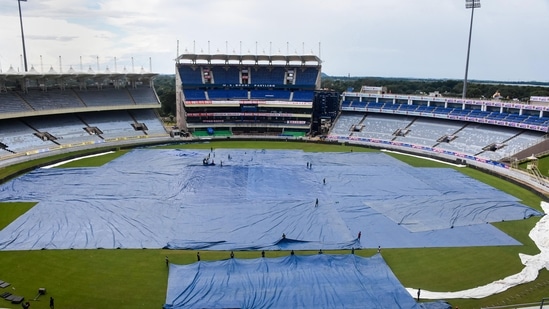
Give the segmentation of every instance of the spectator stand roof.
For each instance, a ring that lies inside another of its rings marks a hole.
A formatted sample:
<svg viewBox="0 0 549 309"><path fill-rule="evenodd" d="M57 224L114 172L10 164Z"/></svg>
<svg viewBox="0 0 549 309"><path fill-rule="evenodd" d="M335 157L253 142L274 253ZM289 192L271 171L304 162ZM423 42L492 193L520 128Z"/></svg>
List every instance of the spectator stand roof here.
<svg viewBox="0 0 549 309"><path fill-rule="evenodd" d="M0 91L6 91L6 83L15 82L23 80L34 80L41 81L48 80L52 81L71 80L85 81L86 80L121 80L125 79L133 82L138 81L150 81L159 74L157 73L146 72L143 68L139 73L127 72L125 68L123 72L111 72L108 68L103 72L96 72L91 69L91 66L86 72L73 70L72 66L67 72L57 72L52 67L46 72L39 72L33 67L27 72L16 72L12 66L8 71L4 73L0 72ZM25 87L26 83L20 83Z"/></svg>
<svg viewBox="0 0 549 309"><path fill-rule="evenodd" d="M258 55L248 54L244 55L228 54L199 54L192 53L188 54L183 54L177 57L176 60L179 64L181 60L183 63L198 64L210 64L214 63L237 64L249 63L260 64L266 64L270 65L278 63L287 65L294 64L317 66L321 65L321 59L315 55L269 55Z"/></svg>

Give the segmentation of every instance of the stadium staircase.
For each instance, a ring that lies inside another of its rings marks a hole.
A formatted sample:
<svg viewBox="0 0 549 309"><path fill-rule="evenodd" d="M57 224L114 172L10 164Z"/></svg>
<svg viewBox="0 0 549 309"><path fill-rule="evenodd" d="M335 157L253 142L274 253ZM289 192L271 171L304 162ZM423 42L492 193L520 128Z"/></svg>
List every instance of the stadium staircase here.
<svg viewBox="0 0 549 309"><path fill-rule="evenodd" d="M529 164L527 168L530 174L534 176L537 182L541 184L546 184L545 179L547 179L547 177L543 176L536 165L532 164Z"/></svg>
<svg viewBox="0 0 549 309"><path fill-rule="evenodd" d="M35 110L37 110L22 96L21 95L21 94L16 91L12 92L24 103L24 105L28 106L30 109Z"/></svg>
<svg viewBox="0 0 549 309"><path fill-rule="evenodd" d="M72 92L83 105L87 107L88 106L79 94L78 92L73 89L71 89Z"/></svg>
<svg viewBox="0 0 549 309"><path fill-rule="evenodd" d="M467 123L465 124L459 129L450 135L456 137L458 133L465 129L469 124L470 123ZM442 141L437 142L435 145L431 146L434 148L440 145L441 142L442 144ZM443 137L440 139L444 139L444 137ZM454 137L452 140L455 139ZM448 136L447 134L446 136Z"/></svg>
<svg viewBox="0 0 549 309"><path fill-rule="evenodd" d="M141 123L135 118L134 114L130 111L128 112L134 123L133 122L132 127L137 131L142 131L144 135L148 135L147 129L148 131L148 129L145 123ZM133 96L132 99L133 101Z"/></svg>
<svg viewBox="0 0 549 309"><path fill-rule="evenodd" d="M57 139L57 138L49 133L50 132L41 131L37 129L23 119L19 120L25 125L35 131L34 135L39 138L45 141L49 141L59 146L61 144L55 140Z"/></svg>

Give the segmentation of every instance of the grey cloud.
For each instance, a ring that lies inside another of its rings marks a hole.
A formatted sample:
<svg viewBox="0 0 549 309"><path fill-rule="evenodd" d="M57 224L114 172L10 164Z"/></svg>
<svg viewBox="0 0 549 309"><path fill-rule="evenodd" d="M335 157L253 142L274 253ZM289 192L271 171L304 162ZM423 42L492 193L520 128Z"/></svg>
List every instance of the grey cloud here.
<svg viewBox="0 0 549 309"><path fill-rule="evenodd" d="M37 40L56 41L62 42L66 42L71 41L77 38L76 36L63 36L43 35L27 35L26 37L30 39Z"/></svg>

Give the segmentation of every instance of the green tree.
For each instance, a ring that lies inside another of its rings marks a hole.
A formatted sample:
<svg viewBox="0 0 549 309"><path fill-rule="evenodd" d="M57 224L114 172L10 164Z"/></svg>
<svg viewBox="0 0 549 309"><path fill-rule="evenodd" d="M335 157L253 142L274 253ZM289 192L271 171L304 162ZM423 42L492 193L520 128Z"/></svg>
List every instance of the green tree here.
<svg viewBox="0 0 549 309"><path fill-rule="evenodd" d="M160 100L161 105L161 109L160 113L162 117L173 116L176 114L176 104L175 81L175 75L159 75L155 80L155 89L157 93Z"/></svg>

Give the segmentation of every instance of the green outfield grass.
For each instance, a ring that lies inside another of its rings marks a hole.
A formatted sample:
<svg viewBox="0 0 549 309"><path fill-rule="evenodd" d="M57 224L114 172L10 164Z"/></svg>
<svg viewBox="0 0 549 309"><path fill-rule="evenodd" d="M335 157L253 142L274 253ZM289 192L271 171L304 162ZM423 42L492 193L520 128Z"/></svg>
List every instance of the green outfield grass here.
<svg viewBox="0 0 549 309"><path fill-rule="evenodd" d="M37 203L31 202L15 202L11 203L0 203L0 231L7 226L13 221L33 207Z"/></svg>
<svg viewBox="0 0 549 309"><path fill-rule="evenodd" d="M0 293L6 291L32 299L37 293L38 288L45 287L49 294L31 302L31 308L48 308L49 295L54 297L58 308L160 308L165 300L168 274L165 262L166 255L172 263L185 264L196 262L196 251L151 249L105 250L91 250L0 251L0 279L12 283L7 289L0 289ZM527 235L539 218L531 218L519 221L501 222L494 225L521 242L522 246L405 249L382 249L382 255L401 282L407 287L436 291L453 291L476 287L518 272L522 269L518 253L535 254L540 252ZM453 305L462 308L479 308L485 306L519 303L537 302L549 295L549 272L543 269L535 282L519 286L502 293L479 300L458 299L449 301ZM363 147L316 143L225 141L206 143L161 146L156 148L182 148L295 149L307 151L345 152L377 151ZM453 167L442 163L396 154L389 154L413 166L437 168L453 168L515 196L529 206L539 209L540 197L528 190L473 169ZM33 203L0 203L0 229L32 207ZM114 154L70 162L70 167L91 167L101 165L126 153L121 151ZM230 253L221 251L201 251L202 261L226 259ZM63 159L57 158L18 165L20 169L27 169ZM236 258L257 258L260 254L254 251L235 252ZM356 254L367 257L375 254L376 250L356 250ZM0 169L0 176L11 177L17 167L10 167L11 174L4 169ZM267 252L267 257L289 255L286 251ZM20 308L0 299L0 308ZM317 254L312 251L302 251L295 254ZM326 253L350 253L340 250Z"/></svg>

